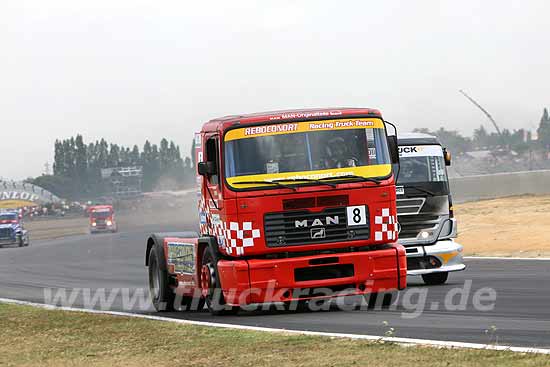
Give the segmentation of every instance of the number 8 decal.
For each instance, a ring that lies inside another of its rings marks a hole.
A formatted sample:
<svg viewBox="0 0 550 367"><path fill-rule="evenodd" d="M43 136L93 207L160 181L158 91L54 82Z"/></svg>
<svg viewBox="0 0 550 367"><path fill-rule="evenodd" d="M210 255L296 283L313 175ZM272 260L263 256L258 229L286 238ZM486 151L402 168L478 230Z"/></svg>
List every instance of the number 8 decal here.
<svg viewBox="0 0 550 367"><path fill-rule="evenodd" d="M347 207L347 223L348 227L355 226L359 226L366 225L367 221L366 206L362 205L363 206L355 206Z"/></svg>

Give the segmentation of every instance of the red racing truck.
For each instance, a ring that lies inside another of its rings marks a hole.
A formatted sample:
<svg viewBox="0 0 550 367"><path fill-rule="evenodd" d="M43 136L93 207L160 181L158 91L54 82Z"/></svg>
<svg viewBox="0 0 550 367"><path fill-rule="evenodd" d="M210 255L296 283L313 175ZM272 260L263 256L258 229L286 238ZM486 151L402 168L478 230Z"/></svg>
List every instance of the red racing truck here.
<svg viewBox="0 0 550 367"><path fill-rule="evenodd" d="M114 209L112 205L95 205L88 208L89 216L89 225L90 233L93 234L103 232L107 232L116 233L118 229L117 224L115 218Z"/></svg>
<svg viewBox="0 0 550 367"><path fill-rule="evenodd" d="M406 288L406 257L404 248L397 244L398 231L395 181L391 166L399 161L396 136L388 136L385 123L379 111L365 108L280 111L224 117L208 121L195 138L199 193L199 211L200 235L189 233L155 234L148 237L145 262L148 267L150 292L154 307L159 311L202 308L205 301L212 314L236 313L242 305L276 303L293 304L314 299L356 295L364 295L372 302L382 292L384 306L391 304L390 292Z"/></svg>

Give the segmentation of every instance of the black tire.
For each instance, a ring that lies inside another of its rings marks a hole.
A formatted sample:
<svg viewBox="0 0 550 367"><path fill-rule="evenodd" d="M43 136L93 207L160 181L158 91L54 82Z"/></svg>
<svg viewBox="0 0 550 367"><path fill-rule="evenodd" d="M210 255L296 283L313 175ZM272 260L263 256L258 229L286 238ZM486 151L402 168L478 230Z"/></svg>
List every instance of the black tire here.
<svg viewBox="0 0 550 367"><path fill-rule="evenodd" d="M441 285L445 283L448 279L449 272L441 272L440 273L436 273L426 274L422 275L422 278L426 285Z"/></svg>
<svg viewBox="0 0 550 367"><path fill-rule="evenodd" d="M221 283L218 276L218 271L214 256L210 247L206 247L203 254L202 261L202 265L208 267L210 275L210 285L207 296L205 300L207 306L211 314L216 316L227 315L234 315L238 313L241 307L236 306L228 306L225 301L221 287ZM201 277L203 276L201 271Z"/></svg>
<svg viewBox="0 0 550 367"><path fill-rule="evenodd" d="M376 308L377 307L381 307L381 309L387 309L392 305L393 301L393 294L391 293L371 293L364 296L368 304L367 309L372 310ZM380 297L383 297L381 301L380 302Z"/></svg>
<svg viewBox="0 0 550 367"><path fill-rule="evenodd" d="M169 286L169 281L168 274L160 262L164 260L160 258L158 249L156 244L152 249L149 256L149 265L148 269L149 277L149 287L152 303L157 312L171 312L175 310L174 303L175 305L175 294Z"/></svg>
<svg viewBox="0 0 550 367"><path fill-rule="evenodd" d="M24 247L25 245L24 241L23 236L20 236L18 240L18 247Z"/></svg>
<svg viewBox="0 0 550 367"><path fill-rule="evenodd" d="M301 300L297 301L292 301L286 302L284 303L285 307L285 310L293 312L306 312L311 311L308 300Z"/></svg>

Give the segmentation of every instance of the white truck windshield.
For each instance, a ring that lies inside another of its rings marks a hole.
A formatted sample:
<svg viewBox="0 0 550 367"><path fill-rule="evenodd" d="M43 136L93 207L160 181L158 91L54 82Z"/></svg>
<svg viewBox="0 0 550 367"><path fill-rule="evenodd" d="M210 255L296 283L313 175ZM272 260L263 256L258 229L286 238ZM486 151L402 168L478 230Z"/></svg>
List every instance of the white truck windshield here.
<svg viewBox="0 0 550 367"><path fill-rule="evenodd" d="M421 145L419 146L399 146L400 156L400 167L398 180L398 184L417 183L447 182L448 180L442 147L438 145Z"/></svg>

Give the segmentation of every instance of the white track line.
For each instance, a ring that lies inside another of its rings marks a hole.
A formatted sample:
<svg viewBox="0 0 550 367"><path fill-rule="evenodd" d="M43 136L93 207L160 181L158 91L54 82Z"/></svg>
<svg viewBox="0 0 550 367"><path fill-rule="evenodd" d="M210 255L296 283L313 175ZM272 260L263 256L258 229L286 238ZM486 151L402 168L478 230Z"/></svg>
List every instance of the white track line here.
<svg viewBox="0 0 550 367"><path fill-rule="evenodd" d="M531 258L521 257L506 257L484 256L464 256L464 259L481 260L507 260L538 261L550 261L550 258L544 257L535 258L535 257Z"/></svg>
<svg viewBox="0 0 550 367"><path fill-rule="evenodd" d="M550 355L550 349L532 348L480 344L419 339L375 336L371 335L364 335L293 330L239 325L177 319L156 316L110 311L104 311L55 306L17 300L11 299L0 298L0 303L23 305L37 307L52 310L57 310L73 312L79 312L136 318L190 325L240 330L268 332L274 333L303 335L361 340L395 343L404 346L426 346L438 348L454 348L484 350L501 351L506 351L520 353L529 353Z"/></svg>

